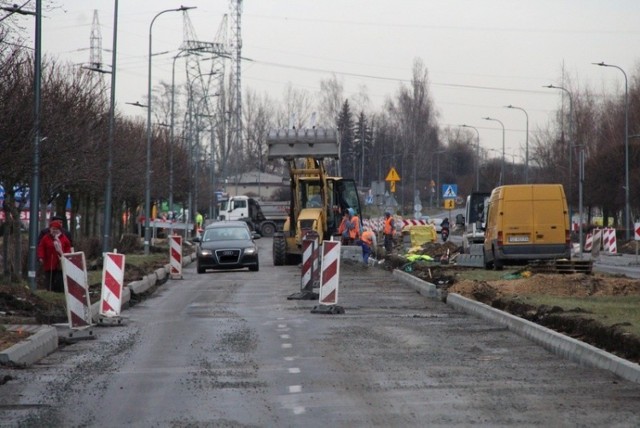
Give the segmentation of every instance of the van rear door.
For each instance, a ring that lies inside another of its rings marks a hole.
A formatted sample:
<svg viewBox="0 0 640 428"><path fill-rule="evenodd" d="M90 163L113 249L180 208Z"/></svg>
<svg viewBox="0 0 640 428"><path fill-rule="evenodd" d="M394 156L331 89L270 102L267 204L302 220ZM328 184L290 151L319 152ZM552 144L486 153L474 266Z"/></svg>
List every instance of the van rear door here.
<svg viewBox="0 0 640 428"><path fill-rule="evenodd" d="M533 211L535 215L533 222L535 229L534 239L536 244L562 244L566 241L565 220L566 210L564 197L561 186L541 186L533 188Z"/></svg>
<svg viewBox="0 0 640 428"><path fill-rule="evenodd" d="M533 207L531 199L531 186L519 186L517 187L508 187L504 189L503 207L504 219L503 221L504 233L503 241L504 245L529 245L534 243L533 228Z"/></svg>

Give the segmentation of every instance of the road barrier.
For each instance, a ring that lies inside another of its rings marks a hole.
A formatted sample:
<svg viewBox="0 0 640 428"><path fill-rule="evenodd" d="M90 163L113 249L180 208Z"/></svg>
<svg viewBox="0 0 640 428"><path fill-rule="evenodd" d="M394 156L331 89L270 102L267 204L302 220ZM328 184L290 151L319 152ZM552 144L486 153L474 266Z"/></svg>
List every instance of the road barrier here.
<svg viewBox="0 0 640 428"><path fill-rule="evenodd" d="M69 325L70 329L81 329L92 325L92 319L91 315L86 264L84 252L62 254L61 260L63 275Z"/></svg>
<svg viewBox="0 0 640 428"><path fill-rule="evenodd" d="M587 233L584 247L584 251L589 252L595 250L601 250L613 254L617 254L617 247L616 228L604 228L602 229L593 229L591 233ZM596 244L599 248L593 248Z"/></svg>
<svg viewBox="0 0 640 428"><path fill-rule="evenodd" d="M324 241L322 245L322 251L321 272L319 296L319 304L312 309L311 313L340 314L344 313L344 309L337 305L338 301L341 244L337 241Z"/></svg>
<svg viewBox="0 0 640 428"><path fill-rule="evenodd" d="M613 228L604 228L603 231L603 250L612 254L616 254L617 252L616 230Z"/></svg>
<svg viewBox="0 0 640 428"><path fill-rule="evenodd" d="M182 279L183 277L182 268L183 270L183 265L182 258L183 260L182 244L183 240L182 236L177 235L173 235L169 237L170 265L170 279Z"/></svg>
<svg viewBox="0 0 640 428"><path fill-rule="evenodd" d="M302 267L301 272L301 291L312 291L313 286L314 266L314 262L313 258L315 249L317 245L317 240L313 239L303 239Z"/></svg>
<svg viewBox="0 0 640 428"><path fill-rule="evenodd" d="M100 323L120 323L120 319L122 303L122 294L124 283L125 255L114 252L112 253L105 253L102 280L101 297L101 301L99 309L99 319Z"/></svg>

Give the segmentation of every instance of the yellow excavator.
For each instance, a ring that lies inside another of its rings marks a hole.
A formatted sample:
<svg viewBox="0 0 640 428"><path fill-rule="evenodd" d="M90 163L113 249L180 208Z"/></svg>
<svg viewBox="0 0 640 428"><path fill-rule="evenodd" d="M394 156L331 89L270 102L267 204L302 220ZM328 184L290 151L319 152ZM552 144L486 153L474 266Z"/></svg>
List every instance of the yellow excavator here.
<svg viewBox="0 0 640 428"><path fill-rule="evenodd" d="M314 129L303 130L289 129L270 132L267 140L269 160L282 159L288 164L290 178L291 204L288 218L281 231L273 235L273 255L274 265L298 264L301 260L302 248L302 240L307 236L318 237L319 243L338 235L338 229L344 213L351 207L361 219L361 209L357 189L354 180L327 176L324 160L339 159L340 152L337 134L334 130Z"/></svg>

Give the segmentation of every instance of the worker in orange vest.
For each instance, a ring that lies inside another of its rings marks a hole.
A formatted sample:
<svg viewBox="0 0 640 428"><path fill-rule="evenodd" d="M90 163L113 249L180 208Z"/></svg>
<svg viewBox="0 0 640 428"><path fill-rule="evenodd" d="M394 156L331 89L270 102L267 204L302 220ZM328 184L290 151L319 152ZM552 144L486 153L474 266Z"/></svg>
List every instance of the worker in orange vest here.
<svg viewBox="0 0 640 428"><path fill-rule="evenodd" d="M360 222L359 217L355 215L355 211L351 208L348 209L344 216L338 231L341 235L343 245L355 245L360 239Z"/></svg>
<svg viewBox="0 0 640 428"><path fill-rule="evenodd" d="M375 234L369 227L365 227L362 236L361 242L363 254L363 262L367 265L370 255L374 252L376 245L376 238Z"/></svg>
<svg viewBox="0 0 640 428"><path fill-rule="evenodd" d="M386 209L385 214L383 233L384 239L384 247L387 254L391 254L393 247L393 236L395 228L395 223L390 211Z"/></svg>

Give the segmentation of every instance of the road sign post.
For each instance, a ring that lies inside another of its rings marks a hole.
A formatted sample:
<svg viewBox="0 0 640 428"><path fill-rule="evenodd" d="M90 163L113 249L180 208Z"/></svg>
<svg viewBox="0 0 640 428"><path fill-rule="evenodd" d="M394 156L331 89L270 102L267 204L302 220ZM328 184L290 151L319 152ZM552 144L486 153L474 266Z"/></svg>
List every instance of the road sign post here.
<svg viewBox="0 0 640 428"><path fill-rule="evenodd" d="M399 175L394 167L391 167L385 179L385 181L389 182L390 184L390 190L391 194L396 192L396 188L395 186L396 182L401 181L401 179Z"/></svg>

